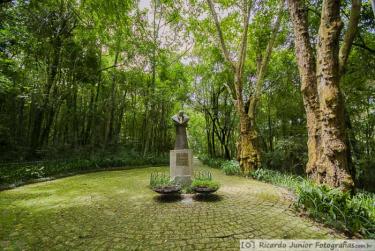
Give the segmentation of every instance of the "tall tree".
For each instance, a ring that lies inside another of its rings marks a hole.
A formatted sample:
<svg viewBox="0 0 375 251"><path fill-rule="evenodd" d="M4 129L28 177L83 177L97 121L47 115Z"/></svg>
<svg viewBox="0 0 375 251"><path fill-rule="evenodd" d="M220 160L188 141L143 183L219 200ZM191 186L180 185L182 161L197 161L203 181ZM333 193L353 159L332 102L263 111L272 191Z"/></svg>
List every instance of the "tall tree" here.
<svg viewBox="0 0 375 251"><path fill-rule="evenodd" d="M234 77L234 83L228 86L234 100L235 106L240 119L240 137L238 143L237 156L242 170L245 175L249 174L253 170L260 166L260 151L257 139L258 135L255 126L255 121L256 105L259 99L264 82L265 75L270 59L278 30L280 26L282 5L276 19L266 50L265 55L258 61L255 90L247 101L243 93L244 85L244 66L247 55L248 37L248 33L250 14L253 7L253 1L243 1L240 5L243 20L242 29L243 29L241 39L240 46L236 56L237 60L235 60L231 57L231 53L228 49L224 38L219 19L212 0L207 0L211 14L213 18L224 57L231 67Z"/></svg>
<svg viewBox="0 0 375 251"><path fill-rule="evenodd" d="M312 46L310 42L307 8L302 0L288 0L289 10L294 29L295 41L295 47L301 80L301 87L307 119L308 137L308 161L306 169L307 174L318 183L324 183L334 187L340 187L344 189L350 189L355 185L349 169L347 155L347 144L344 114L344 105L339 85L340 81L340 75L343 73L354 38L359 20L361 0L353 0L348 27L340 50L339 43L340 35L343 25L340 15L340 0L323 0L320 21L316 59L314 55Z"/></svg>

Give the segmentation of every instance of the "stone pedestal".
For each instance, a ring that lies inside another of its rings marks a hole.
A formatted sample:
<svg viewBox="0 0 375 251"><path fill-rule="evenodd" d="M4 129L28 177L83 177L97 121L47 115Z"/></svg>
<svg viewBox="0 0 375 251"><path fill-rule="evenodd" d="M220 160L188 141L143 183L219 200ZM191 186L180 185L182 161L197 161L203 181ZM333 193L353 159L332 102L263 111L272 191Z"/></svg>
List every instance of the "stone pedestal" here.
<svg viewBox="0 0 375 251"><path fill-rule="evenodd" d="M191 149L180 149L176 150L171 150L170 153L170 177L178 184L183 186L191 184L193 172L192 163L193 165L193 154Z"/></svg>

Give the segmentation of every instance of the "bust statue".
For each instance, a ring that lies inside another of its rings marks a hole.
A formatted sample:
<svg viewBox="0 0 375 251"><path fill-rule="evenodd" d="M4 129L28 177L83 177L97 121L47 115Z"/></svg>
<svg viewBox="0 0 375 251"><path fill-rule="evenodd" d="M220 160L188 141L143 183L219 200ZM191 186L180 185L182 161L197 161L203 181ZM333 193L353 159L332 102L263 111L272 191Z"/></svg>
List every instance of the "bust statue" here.
<svg viewBox="0 0 375 251"><path fill-rule="evenodd" d="M175 150L182 149L188 149L188 145L186 129L189 118L187 115L185 115L183 111L179 111L179 113L173 116L172 117L172 121L174 122L176 129L176 135Z"/></svg>

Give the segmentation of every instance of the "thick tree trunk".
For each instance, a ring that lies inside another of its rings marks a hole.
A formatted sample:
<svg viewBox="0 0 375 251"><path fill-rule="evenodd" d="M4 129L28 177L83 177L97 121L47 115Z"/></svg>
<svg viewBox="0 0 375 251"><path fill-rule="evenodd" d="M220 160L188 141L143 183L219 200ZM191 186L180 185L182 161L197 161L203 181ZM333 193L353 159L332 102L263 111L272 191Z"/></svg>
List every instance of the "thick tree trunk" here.
<svg viewBox="0 0 375 251"><path fill-rule="evenodd" d="M348 169L347 152L343 102L339 87L340 78L339 71L339 37L342 26L340 15L340 5L339 0L330 1L326 0L323 3L320 28L319 33L320 42L318 43L317 54L317 84L321 117L321 145L319 159L317 163L317 169L311 173L319 183L325 183L331 186L338 187L345 189L351 189L354 185Z"/></svg>
<svg viewBox="0 0 375 251"><path fill-rule="evenodd" d="M242 113L240 116L240 135L239 139L237 143L237 160L239 161L241 169L244 175L249 175L253 171L260 167L260 153L257 142L257 133L250 119L246 113Z"/></svg>
<svg viewBox="0 0 375 251"><path fill-rule="evenodd" d="M308 132L308 154L309 160L307 164L306 171L309 177L319 183L323 183L333 187L339 187L344 190L349 190L353 188L354 184L349 171L347 153L347 142L345 128L344 109L343 100L339 88L340 74L343 70L344 65L340 65L339 60L339 37L342 26L340 18L340 4L339 0L323 0L321 19L319 31L319 38L317 50L316 70L315 67L315 61L309 39L306 8L303 1L293 0L289 0L289 10L294 28L296 54L302 83L301 88L306 112ZM351 17L349 27L349 32L345 37L344 46L340 58L340 62L345 63L350 49L350 43L352 43L354 34L353 27L358 24L358 18ZM360 4L357 0L353 2L352 15L359 15Z"/></svg>
<svg viewBox="0 0 375 251"><path fill-rule="evenodd" d="M241 169L243 174L247 176L253 171L259 167L260 167L260 151L258 147L257 140L257 133L255 129L255 117L255 113L249 114L250 107L245 107L251 103L245 104L243 100L242 89L242 72L241 68L237 68L236 71L235 93L237 98L236 102L236 106L240 121L240 136L237 143L237 158L240 164Z"/></svg>
<svg viewBox="0 0 375 251"><path fill-rule="evenodd" d="M308 31L307 10L301 1L295 1L289 0L289 10L292 21L293 22L295 38L295 46L296 54L301 81L301 89L306 115L308 134L308 140L307 144L308 148L308 162L306 166L306 171L309 176L316 170L316 162L319 154L318 147L320 143L320 126L319 121L320 116L318 100L318 96L315 71L315 60L310 43L310 40Z"/></svg>

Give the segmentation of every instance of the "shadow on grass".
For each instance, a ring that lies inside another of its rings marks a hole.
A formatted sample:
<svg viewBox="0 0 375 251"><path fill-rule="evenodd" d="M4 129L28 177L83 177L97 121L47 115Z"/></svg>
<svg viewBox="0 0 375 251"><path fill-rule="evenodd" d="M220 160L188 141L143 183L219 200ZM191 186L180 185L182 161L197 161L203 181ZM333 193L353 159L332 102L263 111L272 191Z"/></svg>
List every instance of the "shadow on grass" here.
<svg viewBox="0 0 375 251"><path fill-rule="evenodd" d="M179 194L166 194L164 195L159 195L154 197L154 201L161 203L170 203L177 202L181 200L182 200L182 196Z"/></svg>
<svg viewBox="0 0 375 251"><path fill-rule="evenodd" d="M195 201L204 202L218 202L222 200L223 198L222 196L214 194L207 194L201 193L203 194L195 194L193 197L193 198Z"/></svg>

